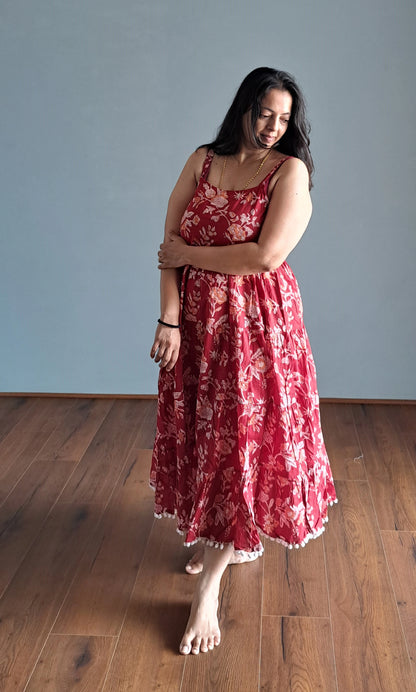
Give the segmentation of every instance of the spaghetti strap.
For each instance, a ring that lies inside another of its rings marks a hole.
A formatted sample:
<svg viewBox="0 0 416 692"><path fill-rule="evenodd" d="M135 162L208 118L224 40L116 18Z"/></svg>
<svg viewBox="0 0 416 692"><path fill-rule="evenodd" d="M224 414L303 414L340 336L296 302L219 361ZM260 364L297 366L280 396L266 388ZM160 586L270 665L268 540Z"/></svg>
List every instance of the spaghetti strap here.
<svg viewBox="0 0 416 692"><path fill-rule="evenodd" d="M206 157L204 161L202 170L200 178L200 181L206 181L214 155L214 151L212 150L208 150Z"/></svg>
<svg viewBox="0 0 416 692"><path fill-rule="evenodd" d="M276 164L262 181L263 182L267 180L279 169L281 165L289 159L294 157L287 155Z"/></svg>

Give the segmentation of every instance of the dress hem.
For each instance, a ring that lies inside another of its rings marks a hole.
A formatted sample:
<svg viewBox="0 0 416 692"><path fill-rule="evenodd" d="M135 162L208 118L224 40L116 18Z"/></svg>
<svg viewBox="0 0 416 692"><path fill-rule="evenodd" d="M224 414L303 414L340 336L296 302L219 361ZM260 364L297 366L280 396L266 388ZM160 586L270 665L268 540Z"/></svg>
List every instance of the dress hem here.
<svg viewBox="0 0 416 692"><path fill-rule="evenodd" d="M325 525L328 521L328 515L322 521L324 525L315 531L309 532L300 543L290 543L281 538L270 536L256 526L256 529L260 535L272 541L280 543L289 549L304 547L310 540L317 538L325 531ZM220 542L201 536L190 542L184 542L184 547L190 547L200 542L210 547L221 549L233 542ZM253 551L247 551L235 549L236 553L249 560L253 560L262 555L264 551L264 546L260 543ZM154 512L154 517L158 519L165 518L177 519L177 514L165 511L161 513ZM177 527L176 532L182 536L187 533ZM337 497L335 500L328 502L328 507L338 503ZM154 488L150 483L150 487L154 490Z"/></svg>

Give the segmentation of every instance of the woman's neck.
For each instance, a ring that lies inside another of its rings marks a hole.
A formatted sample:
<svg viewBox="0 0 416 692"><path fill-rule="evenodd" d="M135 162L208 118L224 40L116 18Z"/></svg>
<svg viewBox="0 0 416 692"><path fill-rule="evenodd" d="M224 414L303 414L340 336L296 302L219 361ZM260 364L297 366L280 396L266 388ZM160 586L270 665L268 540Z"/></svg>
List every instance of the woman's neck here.
<svg viewBox="0 0 416 692"><path fill-rule="evenodd" d="M240 166L246 163L259 162L265 157L269 150L265 148L250 146L243 144L237 153L233 155L233 157L239 166Z"/></svg>

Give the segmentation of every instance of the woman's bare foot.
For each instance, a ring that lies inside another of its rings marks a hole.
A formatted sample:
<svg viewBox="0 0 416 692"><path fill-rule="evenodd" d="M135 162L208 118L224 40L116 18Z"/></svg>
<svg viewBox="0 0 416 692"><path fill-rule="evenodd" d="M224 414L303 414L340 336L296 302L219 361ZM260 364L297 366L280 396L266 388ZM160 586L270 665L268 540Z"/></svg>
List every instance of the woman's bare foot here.
<svg viewBox="0 0 416 692"><path fill-rule="evenodd" d="M204 549L200 547L196 552L191 558L186 565L185 569L188 574L198 574L202 572L203 566L203 559Z"/></svg>
<svg viewBox="0 0 416 692"><path fill-rule="evenodd" d="M203 590L198 588L194 596L191 611L185 632L180 645L180 653L185 654L197 654L211 650L220 643L220 632L218 624L217 610L218 606L218 593Z"/></svg>
<svg viewBox="0 0 416 692"><path fill-rule="evenodd" d="M186 573L194 575L201 573L203 569L203 563L204 549L200 547L196 552L191 558L188 562L185 567ZM228 564L239 564L247 562L251 562L258 558L253 558L239 554L234 549Z"/></svg>
<svg viewBox="0 0 416 692"><path fill-rule="evenodd" d="M233 552L233 548L230 544L221 549L205 546L202 559L204 568L199 577L192 604L189 619L179 649L181 654L197 654L211 650L220 643L220 633L217 614L219 589L222 576Z"/></svg>

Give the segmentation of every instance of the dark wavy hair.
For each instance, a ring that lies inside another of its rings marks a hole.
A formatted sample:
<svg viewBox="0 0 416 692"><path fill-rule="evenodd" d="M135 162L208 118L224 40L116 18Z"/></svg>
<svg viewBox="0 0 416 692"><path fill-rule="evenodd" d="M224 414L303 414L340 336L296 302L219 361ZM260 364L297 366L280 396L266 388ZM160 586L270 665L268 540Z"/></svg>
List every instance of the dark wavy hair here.
<svg viewBox="0 0 416 692"><path fill-rule="evenodd" d="M312 177L314 166L309 147L310 143L309 135L310 127L306 114L305 100L301 91L294 78L286 72L267 67L259 67L250 72L242 82L226 115L219 129L215 140L205 145L219 155L231 155L238 152L243 138L243 116L251 110L251 134L253 139L259 147L267 148L255 137L255 125L261 111L261 102L265 95L272 89L289 92L292 97L292 108L287 130L277 144L273 147L283 154L294 156L302 160L306 165L309 175L310 187L312 187Z"/></svg>

